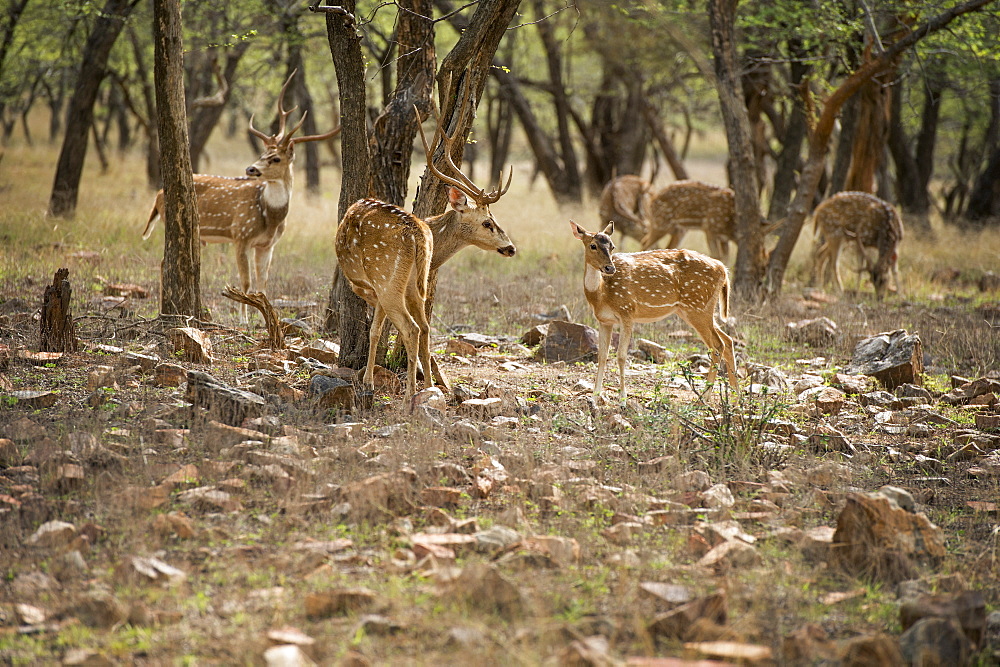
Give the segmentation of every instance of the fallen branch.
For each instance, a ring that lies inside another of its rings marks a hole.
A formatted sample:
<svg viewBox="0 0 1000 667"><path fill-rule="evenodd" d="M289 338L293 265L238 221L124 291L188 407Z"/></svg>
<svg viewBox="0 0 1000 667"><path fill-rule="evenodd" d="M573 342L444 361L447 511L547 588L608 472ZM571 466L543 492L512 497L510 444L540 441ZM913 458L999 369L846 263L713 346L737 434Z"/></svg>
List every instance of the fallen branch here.
<svg viewBox="0 0 1000 667"><path fill-rule="evenodd" d="M270 303L265 294L261 292L245 293L231 286L227 286L222 292L223 296L239 303L251 306L261 312L268 332L267 345L270 349L286 349L284 328L275 309Z"/></svg>

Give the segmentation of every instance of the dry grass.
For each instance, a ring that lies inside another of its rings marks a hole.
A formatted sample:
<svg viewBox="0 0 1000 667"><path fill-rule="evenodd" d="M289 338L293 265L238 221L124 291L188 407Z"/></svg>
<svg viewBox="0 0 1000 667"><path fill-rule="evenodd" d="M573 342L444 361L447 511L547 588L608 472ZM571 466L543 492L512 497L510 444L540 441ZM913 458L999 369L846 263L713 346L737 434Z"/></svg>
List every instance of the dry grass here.
<svg viewBox="0 0 1000 667"><path fill-rule="evenodd" d="M647 530L624 548L601 536L611 522L645 510L651 499L676 497L676 475L692 468L707 469L715 482L730 481L733 468L681 428L678 415L700 420L706 413L689 394L666 387L677 368L633 365L629 391L638 399L623 412L636 426L630 434L615 433L604 421L613 409L592 409L570 389L578 379L593 380L594 365L536 365L522 373L498 373L496 359L486 354L465 367L446 359L451 379L480 389L490 380L521 398L531 395L536 414L514 430L491 435L512 480L528 480L566 459L565 447L579 448L592 467L557 485L564 499L553 507L524 489L481 500L468 499L451 511L456 518L477 518L482 529L500 523L531 533L575 538L583 551L578 565L504 571L529 594L526 620L505 620L440 595L433 581L392 564L407 546L400 534L431 525L424 511L397 520L345 523L332 511L301 515L289 509L319 488L351 482L405 465L416 471L422 485L437 485L434 466L445 461L470 469L483 455L474 448L421 426L388 438L371 437L376 428L410 419L394 401L365 414L367 434L351 447L327 446L310 465L313 483L295 484L287 491L251 476L242 513L194 513L198 536L188 541L157 537L149 528L157 512L138 511L120 502L120 486L157 484L173 466L220 457L196 434L179 450L153 453L144 419L169 414L178 399L168 391L143 383L124 391L111 410L83 409L86 369L101 361L91 354L72 366L51 369L17 366L10 376L16 387L62 387L72 421L34 414L57 444L69 432L89 432L104 441L109 426L134 429L124 442L130 459L121 477L92 476L83 489L56 499L66 521L95 520L108 534L87 556L89 578L38 596L35 603L54 610L87 588L108 587L126 604L146 606L170 619L153 626L90 630L74 624L38 636L9 634L10 583L23 573L55 570L57 557L28 550L23 543L39 522L0 529L0 561L9 564L0 595L0 658L23 662L58 660L67 646L84 646L132 663L259 663L266 630L292 624L318 639L312 653L322 664L332 664L353 648L377 664L540 664L576 637L602 633L620 655L681 655L679 642L656 643L644 630L657 606L637 589L643 580L683 583L700 595L723 587L729 593L729 628L739 639L779 647L782 636L809 621L821 622L834 637L896 630L894 594L808 562L798 550L771 539L759 546L764 564L711 577L697 567L684 532L666 526ZM971 276L1000 269L1000 234L965 235L939 225L935 242L907 237L900 260L906 299L894 296L878 305L869 285L818 312L799 299L809 238L802 238L783 300L738 312L735 332L743 341L742 358L792 369L796 358L824 355L835 365L845 364L858 337L900 327L920 332L934 372L980 374L998 367L1000 339L974 307L997 296L980 294L969 281L946 286L929 280L936 268L956 266ZM0 305L15 298L35 304L56 268L68 264L81 311L95 311L102 281L140 283L155 292L163 232L142 244L140 234L152 200L138 154L127 155L105 175L89 163L77 215L72 221L50 221L44 214L55 158L55 147L8 146L0 177ZM581 290L581 257L566 220L597 228L594 204L561 211L540 183L528 190L529 165L518 165L512 190L494 209L519 250L512 260L466 249L441 274L435 323L439 333L458 325L484 333L517 337L534 322L532 315L566 305L576 320L593 323ZM276 249L270 293L276 297L324 303L333 271L332 241L337 211L336 173L324 171L325 193L313 198L296 189L286 235ZM975 516L962 505L967 497L996 498L995 483L975 488L957 471L947 471L961 486L942 493L933 518L948 528L954 554L943 573L964 570L971 584L996 595L997 554L988 534L972 534ZM835 509L825 502L849 486L876 487L887 481L903 483L917 471L874 457L822 490L802 485L786 503L801 528L832 523ZM359 632L357 616L318 620L304 618L303 596L335 586L366 586L377 592L380 612L404 627L391 637ZM234 326L237 309L218 293L237 277L230 246L214 246L203 251L203 293L217 320ZM185 585L168 589L124 583L114 574L130 554L156 554L189 573ZM842 335L834 347L814 350L791 346L781 332L786 321L821 314L838 321ZM211 370L230 383L244 374L253 345L243 336L221 334L215 340L220 363ZM213 145L213 173L238 174L252 159L241 142ZM354 541L345 558L313 559L294 544L343 537ZM304 406L284 406L281 422L320 431L335 417ZM702 346L678 343L667 334L682 324L644 325L636 334L666 343L681 357ZM691 174L720 182L720 163L699 152ZM818 601L822 593L866 587L863 597L831 607ZM787 466L797 471L837 457L796 450ZM640 472L631 458L676 457L657 473ZM34 324L22 325L1 341L34 345ZM760 481L768 471L759 463L739 469L739 480ZM450 638L456 626L480 637L465 645ZM107 321L82 327L84 334L107 338ZM0 427L24 416L0 406ZM155 317L155 303L135 302L138 315ZM81 249L99 251L97 260L73 258ZM596 479L601 497L577 478ZM367 460L352 450L363 444ZM486 558L469 554L458 563Z"/></svg>

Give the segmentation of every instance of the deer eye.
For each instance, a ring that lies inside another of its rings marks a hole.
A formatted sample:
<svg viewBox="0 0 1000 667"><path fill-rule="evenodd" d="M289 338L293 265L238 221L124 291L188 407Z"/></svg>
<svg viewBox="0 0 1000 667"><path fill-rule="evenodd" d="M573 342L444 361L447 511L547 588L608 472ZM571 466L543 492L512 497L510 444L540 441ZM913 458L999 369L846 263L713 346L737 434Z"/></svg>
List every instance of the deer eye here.
<svg viewBox="0 0 1000 667"><path fill-rule="evenodd" d="M483 227L490 231L494 230L492 225L489 221L486 221L482 223Z"/></svg>
<svg viewBox="0 0 1000 667"><path fill-rule="evenodd" d="M281 160L281 158L277 156L273 157L272 157L270 161L273 164L279 163Z"/></svg>
<svg viewBox="0 0 1000 667"><path fill-rule="evenodd" d="M597 249L597 245L593 243L590 246L590 247L592 250L596 250Z"/></svg>

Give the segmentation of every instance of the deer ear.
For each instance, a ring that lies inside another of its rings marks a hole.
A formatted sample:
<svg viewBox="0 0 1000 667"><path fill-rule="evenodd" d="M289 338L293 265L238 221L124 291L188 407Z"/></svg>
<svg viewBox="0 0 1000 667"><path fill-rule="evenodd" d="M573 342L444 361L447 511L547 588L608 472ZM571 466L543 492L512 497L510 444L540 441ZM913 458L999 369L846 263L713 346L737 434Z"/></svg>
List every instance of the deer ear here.
<svg viewBox="0 0 1000 667"><path fill-rule="evenodd" d="M572 231L576 239L582 239L585 232L585 230L576 223L570 219L569 223Z"/></svg>
<svg viewBox="0 0 1000 667"><path fill-rule="evenodd" d="M614 230L614 223L612 220L605 228L602 232L604 234L610 237L613 234Z"/></svg>
<svg viewBox="0 0 1000 667"><path fill-rule="evenodd" d="M467 197L463 192L454 186L449 186L448 193L449 203L455 210L460 212L468 209Z"/></svg>

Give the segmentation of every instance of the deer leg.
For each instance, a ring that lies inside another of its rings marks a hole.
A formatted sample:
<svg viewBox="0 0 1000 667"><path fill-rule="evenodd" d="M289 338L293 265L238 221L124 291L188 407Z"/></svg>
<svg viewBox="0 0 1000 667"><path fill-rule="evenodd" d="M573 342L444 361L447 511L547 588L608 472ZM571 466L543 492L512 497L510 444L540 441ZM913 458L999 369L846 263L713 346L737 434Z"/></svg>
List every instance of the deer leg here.
<svg viewBox="0 0 1000 667"><path fill-rule="evenodd" d="M386 314L401 336L407 353L407 398L412 397L415 392L416 384L416 370L419 357L419 327L408 311L404 295L384 293L380 295L380 302ZM378 338L374 338L372 344L377 344ZM370 349L369 354L373 354Z"/></svg>
<svg viewBox="0 0 1000 667"><path fill-rule="evenodd" d="M617 349L617 359L620 375L620 398L623 402L626 398L626 386L625 381L628 362L628 352L634 324L630 321L622 320L620 328L620 337Z"/></svg>
<svg viewBox="0 0 1000 667"><path fill-rule="evenodd" d="M256 280L252 290L266 293L269 274L269 270L272 259L274 245L267 247L255 247L255 276Z"/></svg>
<svg viewBox="0 0 1000 667"><path fill-rule="evenodd" d="M373 378L378 341L382 331L386 317L386 313L379 302L376 302L371 326L369 334L369 348L366 366L363 378L363 386L369 390L374 391L374 378Z"/></svg>
<svg viewBox="0 0 1000 667"><path fill-rule="evenodd" d="M665 248L678 248L686 235L686 230L682 226L678 225L673 230Z"/></svg>
<svg viewBox="0 0 1000 667"><path fill-rule="evenodd" d="M241 289L245 294L249 291L251 284L249 253L250 248L246 245L242 243L235 243L237 265L240 281ZM240 324L245 325L248 323L248 306L245 304L239 304L240 320Z"/></svg>
<svg viewBox="0 0 1000 667"><path fill-rule="evenodd" d="M420 389L427 388L433 384L433 375L432 364L429 349L429 326L425 306L425 298L421 297L415 284L411 283L406 296L408 311L417 326L417 356L422 370L423 378Z"/></svg>
<svg viewBox="0 0 1000 667"><path fill-rule="evenodd" d="M600 395L603 389L603 382L608 356L613 323L599 322L598 363L598 368L594 391L595 395Z"/></svg>

